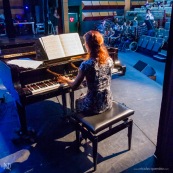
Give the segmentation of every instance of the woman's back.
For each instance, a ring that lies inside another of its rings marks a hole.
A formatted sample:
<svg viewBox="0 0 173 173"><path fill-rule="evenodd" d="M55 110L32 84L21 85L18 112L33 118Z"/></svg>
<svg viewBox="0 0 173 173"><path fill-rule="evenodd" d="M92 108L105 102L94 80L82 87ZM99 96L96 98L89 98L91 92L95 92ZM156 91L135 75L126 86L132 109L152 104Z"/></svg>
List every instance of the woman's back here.
<svg viewBox="0 0 173 173"><path fill-rule="evenodd" d="M101 90L105 88L106 87L108 87L109 82L110 84L111 75L111 71L110 64L112 63L108 63L103 65L99 65L99 63L92 59L90 59L86 61L83 65L85 64L86 76L87 83L88 85L88 89L91 90ZM109 61L111 61L110 59Z"/></svg>
<svg viewBox="0 0 173 173"><path fill-rule="evenodd" d="M86 79L88 88L87 95L86 93L85 97L82 97L78 100L82 99L81 102L82 104L79 103L81 101L78 101L77 111L81 111L90 110L90 112L96 113L100 113L112 107L112 94L110 89L111 77L111 70L113 63L111 59L109 59L107 63L103 65L99 65L99 63L95 60L91 58L90 59L86 61L81 64L80 69L84 72ZM85 105L84 103L85 101Z"/></svg>

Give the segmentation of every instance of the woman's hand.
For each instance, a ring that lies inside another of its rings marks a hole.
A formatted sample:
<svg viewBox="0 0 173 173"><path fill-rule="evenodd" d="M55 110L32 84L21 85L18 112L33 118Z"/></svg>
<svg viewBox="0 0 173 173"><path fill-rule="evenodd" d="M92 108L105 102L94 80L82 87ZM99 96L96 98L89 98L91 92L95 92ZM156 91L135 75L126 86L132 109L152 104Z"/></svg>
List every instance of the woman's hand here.
<svg viewBox="0 0 173 173"><path fill-rule="evenodd" d="M70 78L68 78L64 76L62 76L60 75L57 79L58 82L63 83L67 83L69 79Z"/></svg>
<svg viewBox="0 0 173 173"><path fill-rule="evenodd" d="M78 74L75 79L71 79L68 77L67 77L60 75L57 77L57 80L58 82L68 84L70 87L75 88L76 88L80 85L84 78L84 75L80 69L78 72Z"/></svg>

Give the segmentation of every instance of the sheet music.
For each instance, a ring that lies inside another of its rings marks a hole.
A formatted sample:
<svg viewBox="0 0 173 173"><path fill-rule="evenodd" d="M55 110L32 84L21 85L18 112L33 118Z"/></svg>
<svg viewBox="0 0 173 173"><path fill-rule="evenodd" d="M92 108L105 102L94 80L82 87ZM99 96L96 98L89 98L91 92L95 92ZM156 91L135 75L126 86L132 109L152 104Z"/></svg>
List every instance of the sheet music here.
<svg viewBox="0 0 173 173"><path fill-rule="evenodd" d="M68 57L66 56L80 55L85 53L79 36L78 33L67 33L69 34L51 35L39 38L40 41L47 55L49 60L51 60L59 58Z"/></svg>
<svg viewBox="0 0 173 173"><path fill-rule="evenodd" d="M47 36L39 38L40 39L44 49L47 54L49 60L55 59L63 57L65 57L64 51L60 41L59 37L55 37L54 35L49 35L51 36Z"/></svg>
<svg viewBox="0 0 173 173"><path fill-rule="evenodd" d="M19 59L15 60L11 60L6 63L10 64L17 65L17 66L25 68L30 68L35 69L39 67L43 62L44 61L37 61L29 59Z"/></svg>
<svg viewBox="0 0 173 173"><path fill-rule="evenodd" d="M79 36L78 33L70 33L66 34L63 34L59 35L60 40L64 50L65 56L69 56L83 54L85 53L83 47Z"/></svg>

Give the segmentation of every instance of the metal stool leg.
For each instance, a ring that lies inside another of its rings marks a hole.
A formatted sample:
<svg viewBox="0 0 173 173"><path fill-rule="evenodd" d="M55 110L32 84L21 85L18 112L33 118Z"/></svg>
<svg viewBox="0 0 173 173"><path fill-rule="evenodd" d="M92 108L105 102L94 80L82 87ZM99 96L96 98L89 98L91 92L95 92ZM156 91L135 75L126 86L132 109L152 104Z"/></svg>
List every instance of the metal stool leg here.
<svg viewBox="0 0 173 173"><path fill-rule="evenodd" d="M93 144L93 156L94 168L94 172L97 168L97 159L98 155L97 151L98 147L98 137L95 137L93 141L92 140Z"/></svg>
<svg viewBox="0 0 173 173"><path fill-rule="evenodd" d="M76 129L76 139L77 145L76 150L79 151L80 143L80 131L78 130L78 126Z"/></svg>
<svg viewBox="0 0 173 173"><path fill-rule="evenodd" d="M132 149L131 148L131 145L132 133L133 120L132 120L128 123L130 123L128 127L128 150Z"/></svg>

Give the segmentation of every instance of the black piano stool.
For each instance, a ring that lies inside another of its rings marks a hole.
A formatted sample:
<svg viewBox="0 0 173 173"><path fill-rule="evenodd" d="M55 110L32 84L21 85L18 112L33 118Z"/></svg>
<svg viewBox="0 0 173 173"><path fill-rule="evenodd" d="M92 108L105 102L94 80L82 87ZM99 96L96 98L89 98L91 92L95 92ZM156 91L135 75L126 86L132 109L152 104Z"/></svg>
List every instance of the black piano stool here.
<svg viewBox="0 0 173 173"><path fill-rule="evenodd" d="M76 133L77 149L79 150L81 140L80 137L80 132L84 138L87 139L87 138L92 142L93 148L93 156L94 170L96 170L97 166L97 154L98 142L99 142L116 133L126 128L128 128L128 150L132 149L131 148L132 128L133 124L133 120L129 118L130 116L134 114L134 110L131 109L124 105L124 104L116 102L113 102L113 107L105 112L100 114L92 115L87 115L80 113L75 113L74 116L73 116L76 122ZM117 125L114 124L119 124Z"/></svg>

